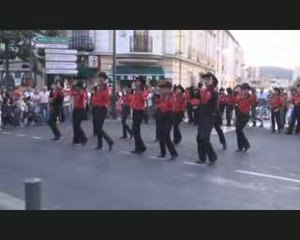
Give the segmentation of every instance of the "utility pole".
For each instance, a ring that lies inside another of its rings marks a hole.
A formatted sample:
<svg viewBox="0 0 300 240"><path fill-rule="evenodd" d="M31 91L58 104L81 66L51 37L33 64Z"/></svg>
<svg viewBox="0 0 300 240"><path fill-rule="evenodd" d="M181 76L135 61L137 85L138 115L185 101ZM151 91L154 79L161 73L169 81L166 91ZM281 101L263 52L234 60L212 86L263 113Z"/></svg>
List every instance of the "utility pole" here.
<svg viewBox="0 0 300 240"><path fill-rule="evenodd" d="M113 30L113 55L112 78L113 82L112 97L112 115L113 119L116 119L116 30Z"/></svg>
<svg viewBox="0 0 300 240"><path fill-rule="evenodd" d="M33 61L32 46L32 39L33 37L32 32L33 31L29 30L29 39L28 37L29 44L28 42L29 46L29 77L32 85L32 79L33 65Z"/></svg>

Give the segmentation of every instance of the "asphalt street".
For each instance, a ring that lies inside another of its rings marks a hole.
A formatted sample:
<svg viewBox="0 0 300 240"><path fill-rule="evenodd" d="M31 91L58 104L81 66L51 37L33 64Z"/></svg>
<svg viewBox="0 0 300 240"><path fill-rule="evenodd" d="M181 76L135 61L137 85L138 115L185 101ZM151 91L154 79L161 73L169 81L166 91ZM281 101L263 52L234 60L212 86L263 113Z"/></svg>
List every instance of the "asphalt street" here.
<svg viewBox="0 0 300 240"><path fill-rule="evenodd" d="M248 128L246 132L252 146L248 153L236 153L236 139L234 128L226 128L226 137L228 144L228 149L224 152L214 132L211 139L219 157L217 164L213 166L200 166L194 163L197 159L196 142L196 128L187 124L182 125L183 141L177 148L179 153L178 159L172 162L154 157L160 154L158 143L154 141L154 125L142 125L142 134L148 149L143 155L133 155L128 152L133 149L133 140L119 140L121 133L121 125L119 121L108 120L105 124L105 129L115 141L113 149L110 153L106 144L101 151L92 150L96 143L96 139L92 137L91 122L84 122L83 127L90 138L87 146L72 146L72 127L68 124L58 125L64 134L60 142L50 142L52 135L47 126L15 129L7 129L0 132L0 209L19 209L24 200L24 179L32 177L37 177L43 179L43 207L50 210L87 209L113 209L117 210L164 209L205 209L209 210L254 209L300 209L300 169L299 150L300 136L288 136L284 134L272 134L268 128Z"/></svg>

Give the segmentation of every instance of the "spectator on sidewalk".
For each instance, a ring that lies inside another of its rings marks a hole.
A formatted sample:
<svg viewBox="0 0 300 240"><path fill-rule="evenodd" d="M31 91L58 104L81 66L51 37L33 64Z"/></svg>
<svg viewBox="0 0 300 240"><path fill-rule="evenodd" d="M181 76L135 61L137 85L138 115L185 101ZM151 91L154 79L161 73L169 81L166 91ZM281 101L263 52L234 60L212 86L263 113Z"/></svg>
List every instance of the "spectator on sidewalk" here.
<svg viewBox="0 0 300 240"><path fill-rule="evenodd" d="M46 121L47 123L48 118L48 114L49 110L48 111L49 99L49 92L45 86L39 94L39 103L40 113L45 123Z"/></svg>

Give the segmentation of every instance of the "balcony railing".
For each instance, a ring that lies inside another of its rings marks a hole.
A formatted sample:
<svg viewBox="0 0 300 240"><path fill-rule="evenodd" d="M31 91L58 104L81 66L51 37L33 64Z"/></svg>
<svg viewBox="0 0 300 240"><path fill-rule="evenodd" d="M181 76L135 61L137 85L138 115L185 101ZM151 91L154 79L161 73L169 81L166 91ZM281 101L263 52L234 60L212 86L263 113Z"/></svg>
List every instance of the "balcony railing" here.
<svg viewBox="0 0 300 240"><path fill-rule="evenodd" d="M92 38L89 36L74 36L76 37L71 37L70 42L70 48L75 49L77 49L79 51L85 51L89 52L93 51L95 47Z"/></svg>
<svg viewBox="0 0 300 240"><path fill-rule="evenodd" d="M153 52L153 38L150 36L130 36L130 52L142 52L149 53Z"/></svg>

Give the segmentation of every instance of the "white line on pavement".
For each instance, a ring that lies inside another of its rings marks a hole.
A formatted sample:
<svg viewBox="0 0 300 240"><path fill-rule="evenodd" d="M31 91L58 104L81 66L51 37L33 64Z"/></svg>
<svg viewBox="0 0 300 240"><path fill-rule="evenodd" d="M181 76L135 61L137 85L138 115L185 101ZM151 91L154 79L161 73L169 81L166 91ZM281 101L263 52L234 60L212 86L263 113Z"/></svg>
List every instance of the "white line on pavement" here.
<svg viewBox="0 0 300 240"><path fill-rule="evenodd" d="M160 158L156 156L149 156L146 158L153 159L162 160L166 160L166 158Z"/></svg>
<svg viewBox="0 0 300 240"><path fill-rule="evenodd" d="M17 137L25 137L27 135L21 134L16 134Z"/></svg>
<svg viewBox="0 0 300 240"><path fill-rule="evenodd" d="M132 154L130 152L126 151L120 151L120 153L125 154Z"/></svg>
<svg viewBox="0 0 300 240"><path fill-rule="evenodd" d="M39 140L39 139L43 139L40 137L34 136L31 138Z"/></svg>
<svg viewBox="0 0 300 240"><path fill-rule="evenodd" d="M300 180L298 179L288 178L274 175L266 174L255 172L246 171L242 170L236 170L234 171L239 173L251 175L263 177L276 179L281 180L293 182L300 183Z"/></svg>
<svg viewBox="0 0 300 240"><path fill-rule="evenodd" d="M13 133L4 131L2 133L7 135L11 135Z"/></svg>
<svg viewBox="0 0 300 240"><path fill-rule="evenodd" d="M0 193L0 210L24 210L25 208L25 203L22 199L16 198L8 194L1 192Z"/></svg>
<svg viewBox="0 0 300 240"><path fill-rule="evenodd" d="M184 164L198 166L203 166L206 164L198 164L194 162L186 161L185 160Z"/></svg>

